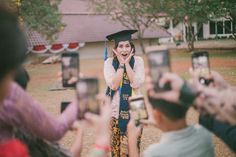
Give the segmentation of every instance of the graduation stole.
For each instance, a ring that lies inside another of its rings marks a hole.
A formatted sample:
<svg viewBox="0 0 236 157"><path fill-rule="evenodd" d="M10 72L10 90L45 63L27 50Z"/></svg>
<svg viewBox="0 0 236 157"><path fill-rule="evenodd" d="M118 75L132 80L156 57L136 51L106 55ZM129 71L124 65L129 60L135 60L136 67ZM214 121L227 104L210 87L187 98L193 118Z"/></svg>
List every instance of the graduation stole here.
<svg viewBox="0 0 236 157"><path fill-rule="evenodd" d="M120 100L119 115L119 128L121 132L121 134L125 134L126 133L127 125L129 121L130 117L129 112L129 106L128 99L132 94L132 87L130 86L130 82L127 75L126 68L124 68L124 71L123 76L119 87L116 92L108 87L106 93L106 95L110 96L112 99L114 95L118 90L120 96ZM119 66L119 62L117 58L114 58L112 64L115 70L116 72ZM132 56L129 63L132 69L133 69L135 60L134 61L134 57Z"/></svg>

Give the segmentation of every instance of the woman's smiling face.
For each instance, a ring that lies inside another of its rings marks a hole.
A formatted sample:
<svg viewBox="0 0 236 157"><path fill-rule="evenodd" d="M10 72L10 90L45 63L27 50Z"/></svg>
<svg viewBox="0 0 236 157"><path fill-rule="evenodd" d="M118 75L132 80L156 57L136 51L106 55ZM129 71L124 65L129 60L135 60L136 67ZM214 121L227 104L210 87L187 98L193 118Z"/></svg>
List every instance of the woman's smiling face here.
<svg viewBox="0 0 236 157"><path fill-rule="evenodd" d="M121 54L121 56L125 59L130 55L131 51L131 45L129 41L120 41L118 44L117 48L116 49L119 54Z"/></svg>

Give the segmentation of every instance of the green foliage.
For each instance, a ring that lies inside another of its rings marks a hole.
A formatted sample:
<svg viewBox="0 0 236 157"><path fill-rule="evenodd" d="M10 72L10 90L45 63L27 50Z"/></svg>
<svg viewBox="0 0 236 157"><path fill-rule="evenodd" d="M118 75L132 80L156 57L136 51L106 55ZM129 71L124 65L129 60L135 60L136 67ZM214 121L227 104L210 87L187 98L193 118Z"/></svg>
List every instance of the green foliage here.
<svg viewBox="0 0 236 157"><path fill-rule="evenodd" d="M230 21L235 25L233 25L232 36L235 41L236 39L236 1L234 0L215 0L216 8L213 13L214 17L224 17Z"/></svg>
<svg viewBox="0 0 236 157"><path fill-rule="evenodd" d="M194 22L200 25L201 24L207 22L212 19L218 17L223 17L230 18L235 24L236 18L236 0L112 0L114 1L106 0L89 0L92 2L94 10L107 14L111 16L113 20L117 20L123 25L129 28L134 28L139 30L141 38L143 33L146 28L155 27L155 22L158 17L160 13L166 13L166 17L167 16L176 21L183 21L187 27L187 38L189 49L191 51L194 47L194 43L195 37L199 31L193 33L192 27ZM236 38L236 32L234 36L234 33L236 31L236 27L232 35Z"/></svg>
<svg viewBox="0 0 236 157"><path fill-rule="evenodd" d="M147 2L143 0L112 0L114 1L108 0L89 0L91 5L92 9L99 13L105 14L110 16L112 20L120 22L121 24L129 29L137 29L138 31L138 37L141 48L143 53L145 53L144 47L142 39L144 32L147 28L156 27L155 19L156 11L153 15L151 12L147 12L148 8L150 8L149 3L145 3Z"/></svg>
<svg viewBox="0 0 236 157"><path fill-rule="evenodd" d="M20 21L24 23L24 26L31 30L34 30L45 36L48 41L51 42L55 39L57 33L63 29L64 25L61 21L61 16L58 11L58 5L60 1L61 0L53 0L55 1L49 0L5 0L12 8L16 9L19 16Z"/></svg>

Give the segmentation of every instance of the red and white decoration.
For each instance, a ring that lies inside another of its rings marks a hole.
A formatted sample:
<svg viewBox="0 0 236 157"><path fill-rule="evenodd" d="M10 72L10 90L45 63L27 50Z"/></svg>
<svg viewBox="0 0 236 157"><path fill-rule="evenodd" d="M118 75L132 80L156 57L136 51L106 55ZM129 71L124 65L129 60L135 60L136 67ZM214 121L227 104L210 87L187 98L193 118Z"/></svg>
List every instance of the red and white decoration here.
<svg viewBox="0 0 236 157"><path fill-rule="evenodd" d="M69 51L69 52L73 51L77 51L77 50L85 45L85 43L79 43L81 42L71 40L61 35L53 44L48 44L48 43L38 32L29 30L26 29L25 34L27 39L28 45L28 52L36 53L38 54L49 53L53 53L55 54L60 53L64 51Z"/></svg>
<svg viewBox="0 0 236 157"><path fill-rule="evenodd" d="M56 53L54 54L59 53L65 51L70 51L68 52L76 51L81 47L85 46L84 45L84 43L78 43L74 42L76 43L63 44L59 44L47 45L34 45L33 47L29 47L29 51L33 52L34 53L47 53L45 52Z"/></svg>

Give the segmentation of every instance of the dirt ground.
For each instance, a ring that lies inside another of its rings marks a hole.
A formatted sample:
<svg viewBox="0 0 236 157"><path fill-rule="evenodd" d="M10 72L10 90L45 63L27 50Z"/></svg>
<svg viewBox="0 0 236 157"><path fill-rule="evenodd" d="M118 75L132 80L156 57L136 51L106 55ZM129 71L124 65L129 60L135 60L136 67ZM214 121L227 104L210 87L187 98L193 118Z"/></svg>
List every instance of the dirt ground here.
<svg viewBox="0 0 236 157"><path fill-rule="evenodd" d="M30 94L42 104L42 108L46 110L54 116L57 117L60 113L60 105L61 101L70 101L75 98L75 94L73 90L55 91L48 91L48 89L54 86L58 83L57 78L57 72L60 71L60 63L51 65L31 64L26 66L27 70L29 71L31 79L28 90ZM210 61L211 61L211 68L217 71L223 75L225 79L233 85L236 85L236 55L232 55L228 58L225 54L223 57L212 57ZM93 75L99 77L100 85L100 92L105 92L105 83L103 77L103 59L92 59L85 59L81 60L80 67L80 71L86 75ZM188 70L191 65L191 61L188 55L172 54L171 61L172 59L172 71L179 74L184 77L188 79ZM143 133L141 147L141 153L149 145L158 141L159 141L161 135L161 131L155 128L149 127L145 127ZM235 156L221 141L213 135L215 147L216 157L231 157ZM94 131L90 128L86 128L85 134L83 140L83 147L82 156L86 156L93 143L94 137ZM75 139L75 133L69 131L60 141L60 143L67 148L70 148ZM191 109L188 113L187 120L189 124L194 124L198 122L198 113ZM144 89L141 90L144 92Z"/></svg>

